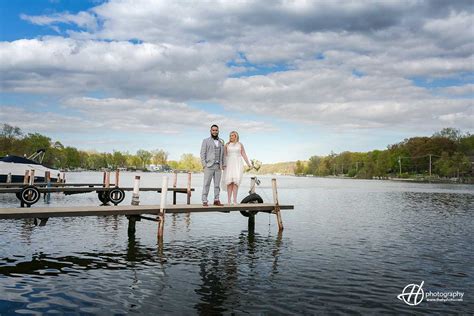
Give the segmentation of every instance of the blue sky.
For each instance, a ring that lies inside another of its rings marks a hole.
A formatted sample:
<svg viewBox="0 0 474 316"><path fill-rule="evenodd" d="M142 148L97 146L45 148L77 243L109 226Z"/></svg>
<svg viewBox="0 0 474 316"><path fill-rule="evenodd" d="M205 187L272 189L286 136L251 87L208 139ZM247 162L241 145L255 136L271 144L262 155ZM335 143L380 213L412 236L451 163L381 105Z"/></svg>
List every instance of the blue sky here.
<svg viewBox="0 0 474 316"><path fill-rule="evenodd" d="M304 160L313 155L326 155L332 152L379 150L411 136L429 136L445 127L453 127L473 133L474 47L473 5L470 1L443 2L421 1L388 2L302 1L261 2L257 1L215 3L135 0L107 1L22 0L18 1L0 0L0 122L21 127L26 132L38 132L84 150L109 151L116 150L134 152L139 149L165 149L173 160L185 153L198 154L202 138L208 136L210 124L221 125L221 137L227 139L229 131L238 131L250 157L266 162Z"/></svg>

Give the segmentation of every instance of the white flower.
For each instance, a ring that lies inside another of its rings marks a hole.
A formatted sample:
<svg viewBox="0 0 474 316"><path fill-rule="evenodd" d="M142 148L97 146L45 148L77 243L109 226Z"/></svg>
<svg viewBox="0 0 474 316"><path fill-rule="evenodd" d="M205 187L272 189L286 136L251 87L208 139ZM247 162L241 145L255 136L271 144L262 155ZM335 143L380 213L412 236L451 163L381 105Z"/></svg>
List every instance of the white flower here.
<svg viewBox="0 0 474 316"><path fill-rule="evenodd" d="M262 164L261 162L255 159L253 159L251 160L252 168L255 169L257 171L259 171L260 167L261 169Z"/></svg>

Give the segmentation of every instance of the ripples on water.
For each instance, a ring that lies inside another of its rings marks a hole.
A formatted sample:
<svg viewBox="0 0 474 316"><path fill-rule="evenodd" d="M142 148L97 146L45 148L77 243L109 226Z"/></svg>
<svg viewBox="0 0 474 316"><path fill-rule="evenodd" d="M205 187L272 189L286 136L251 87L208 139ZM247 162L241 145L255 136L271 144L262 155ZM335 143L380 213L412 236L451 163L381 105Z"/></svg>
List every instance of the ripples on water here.
<svg viewBox="0 0 474 316"><path fill-rule="evenodd" d="M283 211L284 231L278 234L274 216L258 213L255 232L248 232L246 219L239 214L183 214L166 216L165 241L157 245L156 222L138 221L136 236L128 237L126 217L52 218L45 227L35 227L32 220L0 220L0 314L53 312L76 314L178 313L183 314L245 314L394 313L472 313L474 287L472 219L474 207L474 194L471 186L419 184L375 181L280 177L278 181L281 202L295 205L296 211ZM411 307L398 300L397 296L407 284L425 281L424 290L456 290L465 292L464 302L439 303L423 302L419 306ZM73 196L53 195L52 205L97 204L95 194ZM270 178L262 177L262 186L258 190L267 202L271 196ZM90 181L99 174L72 174L71 182ZM143 204L158 203L157 195L150 193L141 196ZM160 183L161 175L145 174L145 181L156 186ZM16 199L3 194L0 198L1 206L16 205ZM197 191L192 201L198 204L201 179L198 175L193 183ZM241 198L248 188L242 187Z"/></svg>

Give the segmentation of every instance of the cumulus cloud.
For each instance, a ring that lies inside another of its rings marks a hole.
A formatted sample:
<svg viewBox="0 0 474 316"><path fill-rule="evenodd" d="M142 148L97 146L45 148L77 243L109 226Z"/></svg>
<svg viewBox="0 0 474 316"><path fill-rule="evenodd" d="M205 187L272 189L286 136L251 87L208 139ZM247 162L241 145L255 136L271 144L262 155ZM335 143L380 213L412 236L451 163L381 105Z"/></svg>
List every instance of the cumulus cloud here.
<svg viewBox="0 0 474 316"><path fill-rule="evenodd" d="M1 90L14 92L55 93L83 92L101 89L120 95L158 95L175 99L204 98L212 94L217 88L220 79L225 78L229 71L224 62L232 53L226 45L211 45L204 43L199 43L185 47L168 44L153 44L149 43L135 44L128 42L108 42L88 40L83 41L59 37L49 37L41 39L21 40L0 43L0 71L2 71Z"/></svg>
<svg viewBox="0 0 474 316"><path fill-rule="evenodd" d="M27 93L43 93L66 96L64 105L76 109L91 122L97 122L88 114L119 107L132 120L125 122L119 117L113 117L117 124L141 124L143 129L154 129L149 119L154 116L167 123L162 130L176 131L181 126L194 126L196 122L192 115L229 124L226 117L218 117L187 105L190 101L213 101L237 113L254 113L261 116L311 124L357 128L417 128L421 124L440 128L447 124L472 130L472 98L450 98L470 94L471 85L430 90L416 85L413 78L444 79L474 72L474 55L473 7L471 1L421 1L417 0L391 1L281 1L266 3L260 1L183 2L178 1L112 0L77 14L63 13L37 16L23 15L22 19L38 25L52 25L64 29L68 37L47 37L0 43L0 89L4 92ZM242 122L238 126L256 130L260 126L272 129L261 122ZM86 94L98 91L109 97L101 99L85 98ZM176 123L171 115L180 115L183 119Z"/></svg>
<svg viewBox="0 0 474 316"><path fill-rule="evenodd" d="M21 19L28 21L33 24L40 25L49 25L61 23L70 24L74 24L81 28L85 28L92 31L97 29L97 21L95 16L88 12L80 12L76 14L64 13L58 13L51 15L32 16L24 14L19 15Z"/></svg>
<svg viewBox="0 0 474 316"><path fill-rule="evenodd" d="M37 111L28 111L23 108L4 104L0 105L2 109L0 116L0 121L31 130L46 132L99 132L105 130L111 130L135 132L144 132L170 134L180 134L186 130L208 128L211 123L232 127L251 132L264 132L277 130L274 126L266 122L253 120L240 120L223 115L210 113L190 106L184 103L179 103L155 99L142 100L134 99L108 98L75 97L66 99L61 102L63 109L67 109L69 114L59 114L41 109Z"/></svg>

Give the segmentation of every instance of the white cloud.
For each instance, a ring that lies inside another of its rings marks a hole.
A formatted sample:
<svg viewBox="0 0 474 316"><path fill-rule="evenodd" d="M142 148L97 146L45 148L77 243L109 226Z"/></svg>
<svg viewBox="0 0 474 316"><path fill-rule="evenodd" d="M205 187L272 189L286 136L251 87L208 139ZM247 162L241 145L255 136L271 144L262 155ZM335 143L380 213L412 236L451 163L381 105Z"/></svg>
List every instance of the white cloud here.
<svg viewBox="0 0 474 316"><path fill-rule="evenodd" d="M474 93L474 84L467 84L465 85L448 87L444 88L440 88L436 90L443 94L457 96L472 96Z"/></svg>
<svg viewBox="0 0 474 316"><path fill-rule="evenodd" d="M33 24L40 25L48 25L60 23L73 24L77 25L78 27L85 28L92 31L96 30L98 26L97 21L95 16L87 12L80 12L76 14L63 13L59 14L58 13L51 15L32 16L24 14L20 14L20 18Z"/></svg>
<svg viewBox="0 0 474 316"><path fill-rule="evenodd" d="M410 78L451 78L474 71L474 55L473 8L471 2L427 1L281 1L270 4L257 1L184 2L170 1L121 0L104 2L86 12L33 16L22 15L23 19L38 25L51 25L65 31L70 37L48 37L0 43L0 88L3 92L26 93L43 93L64 96L64 105L77 111L93 126L102 123L94 116L107 116L112 126L137 127L145 131L162 131L175 132L186 126L200 126L214 120L227 125L234 123L236 119L212 114L186 105L191 101L216 102L239 115L250 113L266 119L275 117L294 122L341 128L396 129L441 128L447 123L472 131L472 99L451 98L472 93L472 84L461 87L448 87L431 91L414 85ZM238 120L235 127L253 130L273 130L263 119L259 122ZM265 67L286 70L282 72L229 79L235 73L256 72ZM83 97L98 92L106 96L101 99ZM67 29L71 23L80 28Z"/></svg>

